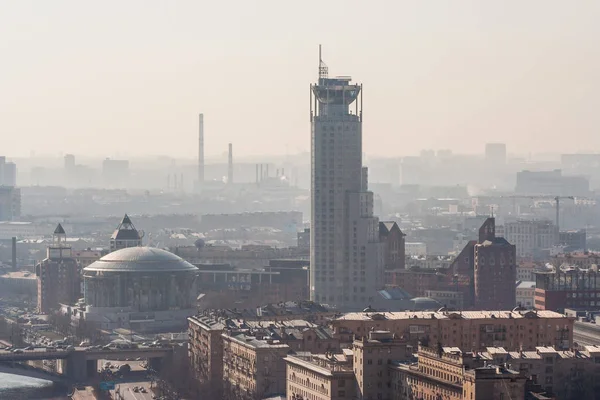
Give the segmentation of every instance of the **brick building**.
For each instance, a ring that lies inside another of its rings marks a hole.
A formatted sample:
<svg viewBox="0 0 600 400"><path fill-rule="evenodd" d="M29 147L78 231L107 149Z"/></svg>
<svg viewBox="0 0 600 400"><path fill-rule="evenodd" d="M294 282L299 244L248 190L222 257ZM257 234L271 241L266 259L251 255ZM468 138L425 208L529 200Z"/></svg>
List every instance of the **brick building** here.
<svg viewBox="0 0 600 400"><path fill-rule="evenodd" d="M47 257L36 266L36 275L38 279L38 311L41 313L49 313L60 308L60 304L70 305L76 303L81 296L80 277L79 267L76 260L72 256L72 251L71 246L66 243L66 234L61 224L58 224L53 234L53 243L48 246L47 251Z"/></svg>
<svg viewBox="0 0 600 400"><path fill-rule="evenodd" d="M515 292L516 272L516 247L507 242L504 238L495 236L495 218L488 218L479 230L479 238L478 243L474 245L474 308L478 310L511 309L515 306L516 296Z"/></svg>
<svg viewBox="0 0 600 400"><path fill-rule="evenodd" d="M379 221L379 237L381 242L385 243L384 250L384 265L386 270L401 269L405 268L405 234L400 229L397 223L392 221Z"/></svg>

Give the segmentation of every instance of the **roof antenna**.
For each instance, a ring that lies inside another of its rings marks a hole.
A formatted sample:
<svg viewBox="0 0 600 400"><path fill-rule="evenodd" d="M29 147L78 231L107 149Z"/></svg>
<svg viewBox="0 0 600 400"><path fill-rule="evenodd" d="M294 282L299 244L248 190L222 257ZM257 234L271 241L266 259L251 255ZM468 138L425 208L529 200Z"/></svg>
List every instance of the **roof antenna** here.
<svg viewBox="0 0 600 400"><path fill-rule="evenodd" d="M327 65L323 62L322 57L322 53L321 46L319 43L319 78L328 78L328 69Z"/></svg>
<svg viewBox="0 0 600 400"><path fill-rule="evenodd" d="M494 218L494 208L495 207L491 206L491 217Z"/></svg>

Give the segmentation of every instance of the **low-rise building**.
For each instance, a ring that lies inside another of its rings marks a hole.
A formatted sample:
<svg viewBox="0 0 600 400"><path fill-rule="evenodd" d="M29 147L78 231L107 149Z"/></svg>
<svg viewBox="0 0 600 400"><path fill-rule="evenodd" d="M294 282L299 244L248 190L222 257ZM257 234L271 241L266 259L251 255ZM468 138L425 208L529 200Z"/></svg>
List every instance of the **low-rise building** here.
<svg viewBox="0 0 600 400"><path fill-rule="evenodd" d="M534 308L535 288L535 281L518 281L516 289L516 304L523 308L530 309Z"/></svg>
<svg viewBox="0 0 600 400"><path fill-rule="evenodd" d="M594 269L587 267L564 267L549 269L542 271L536 271L535 308L542 310L556 310L561 311L566 308L587 309L597 309L600 305L600 274Z"/></svg>

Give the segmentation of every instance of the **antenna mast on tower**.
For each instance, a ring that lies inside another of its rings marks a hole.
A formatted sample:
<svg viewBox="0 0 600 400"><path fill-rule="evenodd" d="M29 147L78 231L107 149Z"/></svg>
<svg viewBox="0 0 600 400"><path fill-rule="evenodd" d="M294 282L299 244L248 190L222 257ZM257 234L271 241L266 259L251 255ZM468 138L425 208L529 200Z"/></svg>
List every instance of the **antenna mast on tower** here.
<svg viewBox="0 0 600 400"><path fill-rule="evenodd" d="M321 45L319 45L319 78L328 78L328 66L323 62L322 57Z"/></svg>

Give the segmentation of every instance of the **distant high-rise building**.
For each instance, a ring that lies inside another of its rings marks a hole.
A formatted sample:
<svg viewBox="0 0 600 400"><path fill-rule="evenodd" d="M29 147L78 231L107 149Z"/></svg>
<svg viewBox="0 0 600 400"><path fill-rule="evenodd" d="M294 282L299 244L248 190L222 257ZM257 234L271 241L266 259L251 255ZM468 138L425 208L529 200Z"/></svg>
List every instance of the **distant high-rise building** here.
<svg viewBox="0 0 600 400"><path fill-rule="evenodd" d="M198 184L200 188L205 178L204 163L205 165L204 156L204 133L203 114L199 114L199 137L198 160Z"/></svg>
<svg viewBox="0 0 600 400"><path fill-rule="evenodd" d="M228 179L227 183L232 185L233 181L233 147L232 143L229 143L228 148Z"/></svg>
<svg viewBox="0 0 600 400"><path fill-rule="evenodd" d="M590 194L589 185L589 178L582 175L563 175L560 169L549 171L531 171L525 170L517 173L517 180L515 192L522 194L535 195L575 196L586 196Z"/></svg>
<svg viewBox="0 0 600 400"><path fill-rule="evenodd" d="M21 213L21 194L20 189L13 186L0 186L0 221L12 221L18 219Z"/></svg>
<svg viewBox="0 0 600 400"><path fill-rule="evenodd" d="M474 287L475 301L474 308L478 310L490 310L497 309L508 310L515 307L516 297L516 247L501 237L496 237L495 230L495 218L488 218L481 227L479 231L479 240L474 246Z"/></svg>
<svg viewBox="0 0 600 400"><path fill-rule="evenodd" d="M311 300L336 305L342 308L364 308L374 298L376 291L383 286L384 244L379 239L379 220L373 214L373 193L368 191L368 181L362 162L362 96L358 102L362 86L350 83L351 77L328 78L328 66L319 58L319 82L311 87L311 134L312 138L311 153L312 162L311 173L311 261L310 288ZM351 104L355 105L354 114L350 109Z"/></svg>
<svg viewBox="0 0 600 400"><path fill-rule="evenodd" d="M4 166L4 185L7 186L13 187L17 186L17 167L15 163L11 162L7 162Z"/></svg>
<svg viewBox="0 0 600 400"><path fill-rule="evenodd" d="M17 180L17 168L15 163L11 162L6 162L6 156L0 156L0 186L8 186L12 187L16 186Z"/></svg>
<svg viewBox="0 0 600 400"><path fill-rule="evenodd" d="M134 226L127 214L126 213L121 222L113 233L110 239L110 252L125 248L133 247L137 247L142 245L142 236L138 230Z"/></svg>
<svg viewBox="0 0 600 400"><path fill-rule="evenodd" d="M103 161L102 168L102 174L104 183L106 187L111 188L123 188L127 187L129 175L129 160L116 160L107 158Z"/></svg>
<svg viewBox="0 0 600 400"><path fill-rule="evenodd" d="M488 162L496 164L505 164L507 156L506 148L506 144L502 143L487 143L485 147L485 157Z"/></svg>
<svg viewBox="0 0 600 400"><path fill-rule="evenodd" d="M68 171L73 170L75 166L75 156L72 154L66 154L64 157L64 169Z"/></svg>
<svg viewBox="0 0 600 400"><path fill-rule="evenodd" d="M558 231L556 226L550 220L519 220L504 223L504 237L507 241L516 246L517 252L517 257L542 260L548 255L542 251L551 249L558 241Z"/></svg>
<svg viewBox="0 0 600 400"><path fill-rule="evenodd" d="M5 185L4 180L5 169L6 161L6 157L4 156L0 156L0 186L1 186Z"/></svg>
<svg viewBox="0 0 600 400"><path fill-rule="evenodd" d="M61 304L73 304L77 302L81 294L79 267L76 260L72 256L72 251L71 246L66 243L66 234L61 224L58 224L53 234L53 242L47 247L47 257L36 266L36 273L38 280L38 311L42 313L48 313L59 308Z"/></svg>

